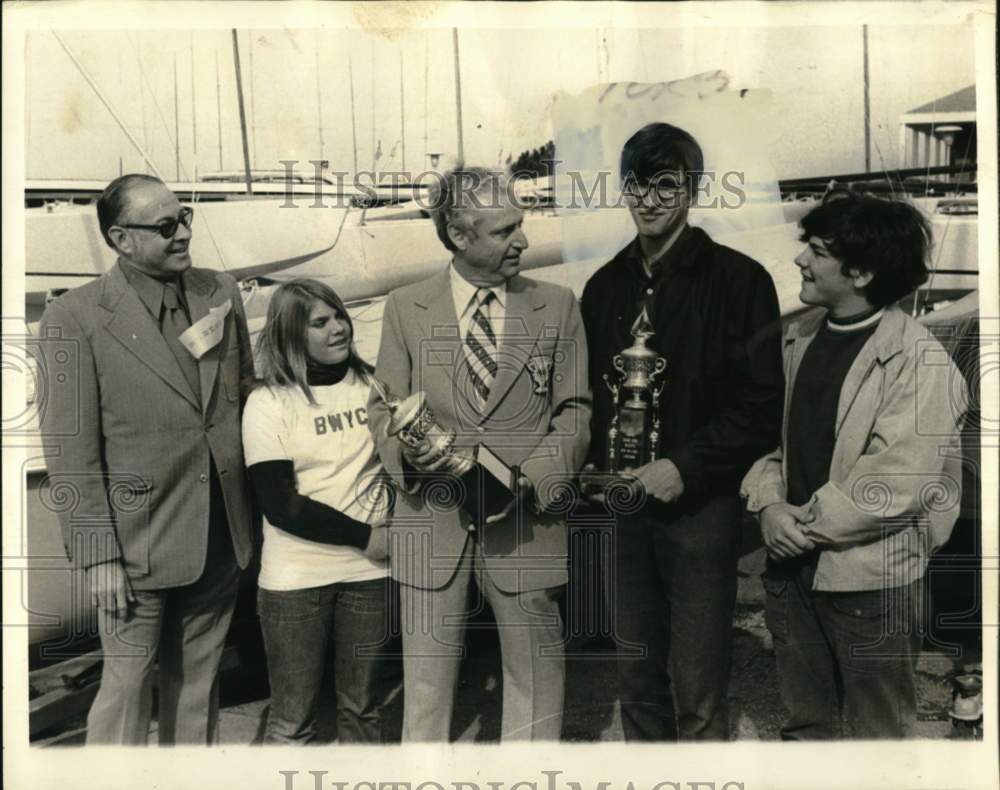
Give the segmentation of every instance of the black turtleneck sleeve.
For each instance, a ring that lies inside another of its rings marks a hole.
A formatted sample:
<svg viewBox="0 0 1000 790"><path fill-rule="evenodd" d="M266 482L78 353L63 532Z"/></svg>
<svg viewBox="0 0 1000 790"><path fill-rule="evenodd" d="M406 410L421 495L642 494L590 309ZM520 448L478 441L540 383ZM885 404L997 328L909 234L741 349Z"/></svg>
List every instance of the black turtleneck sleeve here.
<svg viewBox="0 0 1000 790"><path fill-rule="evenodd" d="M362 550L367 546L371 531L370 525L353 519L334 508L299 494L296 488L293 461L276 460L258 463L248 467L257 502L267 520L272 526L304 539L324 544L353 546Z"/></svg>

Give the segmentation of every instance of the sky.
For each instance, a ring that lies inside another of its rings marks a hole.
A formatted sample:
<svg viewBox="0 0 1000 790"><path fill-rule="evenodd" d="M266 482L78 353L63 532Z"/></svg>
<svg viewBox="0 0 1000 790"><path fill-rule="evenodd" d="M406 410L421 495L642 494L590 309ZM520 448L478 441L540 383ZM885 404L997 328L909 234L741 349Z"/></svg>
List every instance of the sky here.
<svg viewBox="0 0 1000 790"><path fill-rule="evenodd" d="M733 87L769 90L778 133L769 145L777 177L788 178L857 171L864 168L862 25L796 27L459 29L458 33L465 160L492 166L552 138L549 110L555 93L576 94L600 81L672 81L719 68L730 76ZM431 152L454 154L457 148L453 30L285 29L238 31L252 167L281 168L281 159L328 159L333 170L353 171L355 147L359 169L404 169L422 168ZM191 180L196 173L242 168L232 35L229 30L117 30L113 31L65 31L59 35L167 180ZM29 33L26 56L27 178L107 178L146 166L51 30ZM900 26L881 24L869 27L872 167L898 167L899 114L974 83L975 55L970 25ZM175 150L175 127L179 130L180 167Z"/></svg>

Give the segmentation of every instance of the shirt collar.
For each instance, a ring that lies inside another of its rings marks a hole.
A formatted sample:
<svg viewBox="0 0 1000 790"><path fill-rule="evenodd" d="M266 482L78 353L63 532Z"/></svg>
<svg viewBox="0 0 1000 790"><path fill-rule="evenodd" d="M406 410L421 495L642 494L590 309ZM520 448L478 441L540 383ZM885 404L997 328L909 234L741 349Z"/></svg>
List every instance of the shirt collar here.
<svg viewBox="0 0 1000 790"><path fill-rule="evenodd" d="M672 245L656 260L651 262L652 279L656 279L665 271L676 268L689 269L694 265L694 256L691 254L698 240L698 231L689 225L686 225ZM645 270L643 263L643 255L640 245L638 235L633 240L625 249L626 256L635 271L645 279L650 279Z"/></svg>
<svg viewBox="0 0 1000 790"><path fill-rule="evenodd" d="M461 310L457 310L459 319L467 311L474 296L480 287L470 283L458 272L453 263L448 267L452 290L455 299L456 307L461 306ZM507 290L507 281L501 284L489 287L499 305L505 309L505 302Z"/></svg>
<svg viewBox="0 0 1000 790"><path fill-rule="evenodd" d="M155 318L159 318L163 303L163 295L166 282L153 277L142 271L130 263L120 259L121 268L128 282L138 295L140 299ZM181 278L177 278L175 282L181 302L186 304L183 285Z"/></svg>

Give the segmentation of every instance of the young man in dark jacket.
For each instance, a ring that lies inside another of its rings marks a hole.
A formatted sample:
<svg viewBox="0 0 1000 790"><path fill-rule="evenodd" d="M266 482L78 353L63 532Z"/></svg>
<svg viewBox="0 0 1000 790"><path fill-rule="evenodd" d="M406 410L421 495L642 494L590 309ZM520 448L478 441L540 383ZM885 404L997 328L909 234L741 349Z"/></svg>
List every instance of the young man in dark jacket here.
<svg viewBox="0 0 1000 790"><path fill-rule="evenodd" d="M704 163L701 149L689 133L665 123L650 123L625 143L620 164L625 196L638 236L590 279L583 292L582 311L587 334L594 405L590 459L601 469L605 466L609 425L616 411L608 384L621 380L612 358L633 344L632 326L645 309L654 333L646 344L666 361L658 407L661 434L656 459L632 470L645 496L640 510L616 513L613 614L618 657L623 727L627 740L728 739L729 729L726 704L741 518L738 485L751 464L779 440L782 382L778 301L771 277L759 263L716 242L686 221Z"/></svg>

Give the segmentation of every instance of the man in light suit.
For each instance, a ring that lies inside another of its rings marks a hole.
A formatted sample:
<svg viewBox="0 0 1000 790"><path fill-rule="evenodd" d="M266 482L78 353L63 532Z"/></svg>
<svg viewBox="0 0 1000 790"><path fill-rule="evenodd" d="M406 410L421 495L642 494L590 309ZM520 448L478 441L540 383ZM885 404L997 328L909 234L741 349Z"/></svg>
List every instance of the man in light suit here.
<svg viewBox="0 0 1000 790"><path fill-rule="evenodd" d="M226 274L190 267L191 214L158 178L133 174L118 178L105 189L96 208L103 238L120 256L115 266L97 280L68 292L49 304L40 325L44 364L52 371L67 351L74 357L67 380L52 379L41 416L51 491L73 491L72 507L60 513L65 545L74 568L86 570L98 617L104 660L100 688L88 717L88 743L146 744L151 716L154 671L159 663L159 743L212 743L216 736L219 665L235 602L239 573L251 559L251 507L240 441L241 383L253 370L243 305L235 281ZM180 338L192 324L202 336L202 346L191 351Z"/></svg>
<svg viewBox="0 0 1000 790"><path fill-rule="evenodd" d="M396 398L422 390L439 424L457 433L455 448L462 452L484 443L508 465L520 467L519 500L477 527L457 499L446 492L448 460L426 446L412 451L386 432L390 413L376 396L370 404L370 425L384 463L401 488L393 520L392 571L401 586L404 663L404 740L448 741L467 616L488 602L497 621L503 664L502 739L559 739L561 729L564 673L561 622L556 596L567 580L565 510L569 502L567 482L581 467L589 440L590 401L584 332L575 298L568 289L519 276L520 256L529 244L522 230L523 212L512 202L509 182L500 174L472 167L445 174L433 199L433 215L439 239L454 256L447 270L427 280L392 292L386 302L376 375Z"/></svg>

